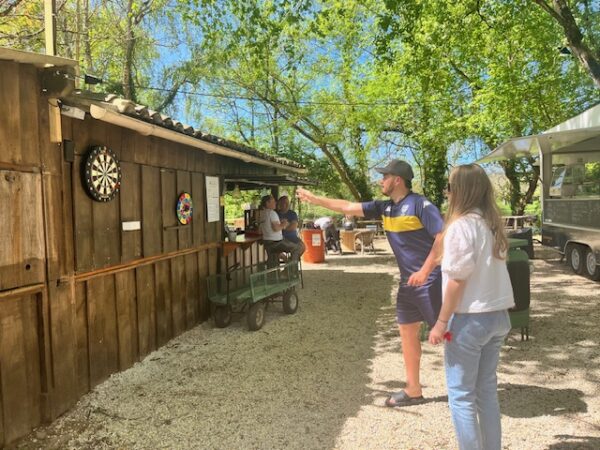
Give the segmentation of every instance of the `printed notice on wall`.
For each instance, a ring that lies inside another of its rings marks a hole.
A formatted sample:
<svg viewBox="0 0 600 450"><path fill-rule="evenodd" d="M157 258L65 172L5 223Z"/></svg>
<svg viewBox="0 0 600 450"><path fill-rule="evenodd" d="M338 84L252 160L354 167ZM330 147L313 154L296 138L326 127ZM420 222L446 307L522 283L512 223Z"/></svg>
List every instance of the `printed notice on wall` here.
<svg viewBox="0 0 600 450"><path fill-rule="evenodd" d="M206 192L207 214L207 222L216 222L220 220L219 177L206 176Z"/></svg>

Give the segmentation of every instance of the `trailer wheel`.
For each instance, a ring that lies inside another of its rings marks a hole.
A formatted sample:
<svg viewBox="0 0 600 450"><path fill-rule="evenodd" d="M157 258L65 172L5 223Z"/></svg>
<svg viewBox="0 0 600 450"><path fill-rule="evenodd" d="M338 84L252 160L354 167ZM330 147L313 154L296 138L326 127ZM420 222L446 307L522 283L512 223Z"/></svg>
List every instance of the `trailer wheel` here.
<svg viewBox="0 0 600 450"><path fill-rule="evenodd" d="M283 309L286 314L294 314L297 310L299 302L298 295L295 289L290 289L283 294Z"/></svg>
<svg viewBox="0 0 600 450"><path fill-rule="evenodd" d="M231 322L232 318L232 314L230 306L216 306L214 312L214 317L215 323L218 328L224 328L228 326Z"/></svg>
<svg viewBox="0 0 600 450"><path fill-rule="evenodd" d="M583 247L577 244L569 244L566 251L567 257L567 263L576 274L581 274L583 270L584 262Z"/></svg>
<svg viewBox="0 0 600 450"><path fill-rule="evenodd" d="M265 319L265 304L262 302L258 302L251 305L248 311L247 316L247 323L250 330L253 331L259 330L263 326Z"/></svg>
<svg viewBox="0 0 600 450"><path fill-rule="evenodd" d="M597 261L593 251L588 247L585 252L585 257L584 272L587 277L595 281L600 281L600 266Z"/></svg>

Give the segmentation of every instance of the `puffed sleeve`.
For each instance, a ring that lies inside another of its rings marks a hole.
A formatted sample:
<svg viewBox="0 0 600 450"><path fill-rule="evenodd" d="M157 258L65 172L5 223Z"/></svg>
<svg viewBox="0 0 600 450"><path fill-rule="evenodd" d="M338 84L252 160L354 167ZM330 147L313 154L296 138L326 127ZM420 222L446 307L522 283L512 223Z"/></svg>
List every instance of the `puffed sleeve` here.
<svg viewBox="0 0 600 450"><path fill-rule="evenodd" d="M463 280L468 278L475 268L476 258L474 237L475 233L471 226L470 221L463 218L457 220L449 226L444 237L444 246L442 262L442 270L450 279Z"/></svg>

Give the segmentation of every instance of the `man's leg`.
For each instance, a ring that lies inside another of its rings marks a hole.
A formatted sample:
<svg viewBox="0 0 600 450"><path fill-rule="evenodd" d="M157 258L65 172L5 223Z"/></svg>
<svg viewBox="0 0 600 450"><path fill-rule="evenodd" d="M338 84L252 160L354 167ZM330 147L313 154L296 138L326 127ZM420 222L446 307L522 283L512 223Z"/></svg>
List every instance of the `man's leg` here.
<svg viewBox="0 0 600 450"><path fill-rule="evenodd" d="M418 397L422 395L422 388L420 382L420 369L421 345L419 335L421 322L406 324L399 324L399 330L406 375L406 386L404 390L409 397Z"/></svg>

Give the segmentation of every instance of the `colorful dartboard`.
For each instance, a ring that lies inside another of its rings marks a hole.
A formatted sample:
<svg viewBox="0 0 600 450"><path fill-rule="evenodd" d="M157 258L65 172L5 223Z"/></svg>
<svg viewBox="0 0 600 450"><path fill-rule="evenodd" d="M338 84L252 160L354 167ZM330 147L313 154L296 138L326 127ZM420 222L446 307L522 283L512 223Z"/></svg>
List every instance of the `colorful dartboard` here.
<svg viewBox="0 0 600 450"><path fill-rule="evenodd" d="M121 178L121 171L120 164L114 152L105 146L94 146L90 150L83 162L83 174L84 184L89 195L96 201L107 202L113 199L120 190Z"/></svg>
<svg viewBox="0 0 600 450"><path fill-rule="evenodd" d="M183 192L179 197L176 208L176 212L179 222L185 225L190 223L192 221L193 209L193 204L191 195L187 192Z"/></svg>

